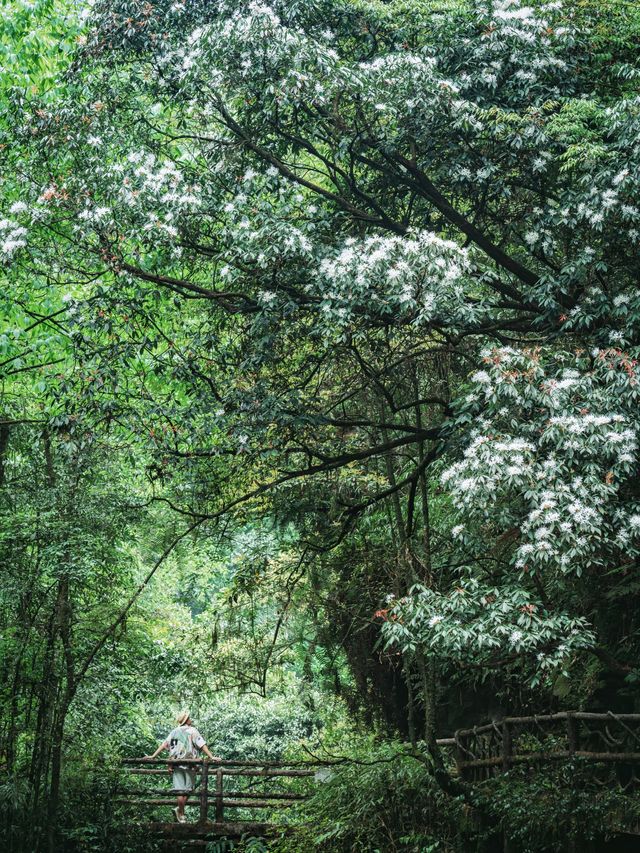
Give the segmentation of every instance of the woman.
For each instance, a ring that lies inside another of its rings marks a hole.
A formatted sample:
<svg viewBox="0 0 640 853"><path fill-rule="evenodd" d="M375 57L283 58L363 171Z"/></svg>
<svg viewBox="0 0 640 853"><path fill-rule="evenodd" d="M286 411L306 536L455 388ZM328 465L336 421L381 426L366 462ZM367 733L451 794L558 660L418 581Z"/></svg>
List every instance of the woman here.
<svg viewBox="0 0 640 853"><path fill-rule="evenodd" d="M149 759L154 759L165 749L169 750L170 760L189 759L194 759L199 757L201 751L205 753L211 760L220 761L221 759L211 753L204 739L197 729L193 726L189 711L185 710L176 717L177 727L173 729L152 755L145 757ZM195 787L196 770L193 765L181 765L169 765L173 772L173 792L177 793L177 807L172 810L178 822L182 823L186 822L185 807L189 795Z"/></svg>

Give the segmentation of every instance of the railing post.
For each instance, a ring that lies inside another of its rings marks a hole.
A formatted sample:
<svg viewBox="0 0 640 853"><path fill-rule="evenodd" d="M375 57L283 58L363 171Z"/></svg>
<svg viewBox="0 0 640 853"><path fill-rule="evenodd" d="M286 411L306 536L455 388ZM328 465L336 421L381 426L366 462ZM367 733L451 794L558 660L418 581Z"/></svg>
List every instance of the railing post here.
<svg viewBox="0 0 640 853"><path fill-rule="evenodd" d="M463 764L464 758L464 753L460 741L459 733L456 731L454 735L455 739L455 758L459 779L464 782L467 774L466 769Z"/></svg>
<svg viewBox="0 0 640 853"><path fill-rule="evenodd" d="M200 815L199 822L202 824L206 824L208 817L208 785L209 763L207 758L203 758L202 764L200 794Z"/></svg>
<svg viewBox="0 0 640 853"><path fill-rule="evenodd" d="M568 711L566 720L567 728L568 750L571 756L573 756L577 750L578 742L578 737L576 720L572 713Z"/></svg>
<svg viewBox="0 0 640 853"><path fill-rule="evenodd" d="M511 768L512 748L512 742L511 729L509 724L506 720L502 722L502 766L503 772L507 772Z"/></svg>
<svg viewBox="0 0 640 853"><path fill-rule="evenodd" d="M215 811L215 823L223 823L223 770L221 766L216 769L216 788Z"/></svg>

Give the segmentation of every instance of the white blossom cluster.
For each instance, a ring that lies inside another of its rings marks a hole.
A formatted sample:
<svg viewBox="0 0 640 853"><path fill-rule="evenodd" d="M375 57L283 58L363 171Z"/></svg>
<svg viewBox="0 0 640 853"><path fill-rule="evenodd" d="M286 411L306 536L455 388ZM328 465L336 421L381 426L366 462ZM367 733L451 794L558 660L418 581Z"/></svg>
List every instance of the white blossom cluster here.
<svg viewBox="0 0 640 853"><path fill-rule="evenodd" d="M437 60L431 55L407 53L404 54L392 54L362 63L357 67L355 76L351 80L360 97L364 98L374 112L380 112L383 122L387 122L390 115L403 115L407 108L413 113L419 112L423 115L439 109L444 109L445 105L459 89L453 81L443 79L437 70Z"/></svg>
<svg viewBox="0 0 640 853"><path fill-rule="evenodd" d="M19 250L27 245L26 237L27 233L27 228L13 219L0 218L0 255L4 261L10 261ZM27 207L21 202L17 202L12 206L11 211L14 214L20 213Z"/></svg>
<svg viewBox="0 0 640 853"><path fill-rule="evenodd" d="M636 414L640 385L640 368L635 358L618 350L594 350L589 361L565 354L577 366L544 365L539 354L506 348L485 353L486 366L471 377L472 392L467 399L468 406L482 406L484 420L474 432L461 458L441 475L457 509L465 516L466 524L457 526L457 537L470 532L468 524L490 522L499 527L517 527L520 537L514 556L515 566L524 573L551 566L563 572L581 573L587 566L603 563L615 548L640 550L640 535L634 521L639 510L634 500L623 503L619 493L637 466L639 427Z"/></svg>
<svg viewBox="0 0 640 853"><path fill-rule="evenodd" d="M340 60L338 54L321 39L311 39L299 28L282 22L279 16L269 4L252 1L243 8L222 4L223 12L215 22L197 28L191 33L187 45L165 54L160 65L175 66L178 59L182 72L181 77L185 82L206 81L206 86L214 89L231 85L238 80L250 85L254 80L263 88L265 73L269 78L265 94L272 96L279 102L297 102L312 96L318 104L327 102L332 91L337 91L335 76L340 75L343 84L355 75Z"/></svg>
<svg viewBox="0 0 640 853"><path fill-rule="evenodd" d="M595 643L594 631L582 617L575 618L562 611L549 612L527 589L515 586L492 587L470 576L462 578L447 594L419 585L414 586L406 597L390 600L383 628L383 635L387 646L396 646L409 653L420 647L440 657L459 662L487 663L509 656L528 659L531 666L531 682L535 683L546 673L566 665L573 654Z"/></svg>
<svg viewBox="0 0 640 853"><path fill-rule="evenodd" d="M114 185L119 186L117 202L128 211L140 211L144 219L142 226L142 233L150 232L155 235L173 238L178 236L178 221L183 214L191 214L198 210L201 204L201 187L187 182L182 172L172 160L159 160L154 154L141 151L129 152L125 164L118 164L111 169L114 175Z"/></svg>
<svg viewBox="0 0 640 853"><path fill-rule="evenodd" d="M76 213L73 223L74 232L86 238L116 228L136 233L141 240L152 241L157 248L166 243L171 248L175 257L179 255L180 224L183 217L194 214L202 205L202 190L198 184L188 182L180 168L171 159L161 159L151 152L140 150L131 151L113 163L105 165L102 161L104 149L96 153L94 175L109 188L102 202L88 194L83 206Z"/></svg>
<svg viewBox="0 0 640 853"><path fill-rule="evenodd" d="M442 239L430 232L418 231L408 237L386 236L372 236L360 241L350 237L336 254L322 260L319 269L319 277L312 287L323 298L325 311L342 325L350 322L360 313L366 310L367 316L393 317L395 321L403 321L409 318L417 324L427 324L445 315L451 323L458 316L468 321L474 316L475 309L465 302L463 283L472 265L468 253L454 242Z"/></svg>
<svg viewBox="0 0 640 853"><path fill-rule="evenodd" d="M527 5L521 0L497 0L497 2L479 7L478 13L493 26L491 36L514 38L526 43L530 43L538 38L540 33L549 31L563 12L563 5L561 0L551 0L551 2L536 3L535 7ZM564 36L567 31L567 26L554 28L550 34L559 37Z"/></svg>
<svg viewBox="0 0 640 853"><path fill-rule="evenodd" d="M249 104L254 103L271 115L291 108L325 112L343 103L357 104L377 139L399 150L406 151L406 126L420 147L440 124L453 125L466 137L477 139L477 149L485 152L480 163L471 161L466 148L452 154L451 180L480 193L485 186L495 192L505 170L527 168L535 179L564 167L570 152L558 147L546 119L542 120L536 92L543 103L566 94L566 83L573 73L564 56L575 35L560 2L528 4L523 0L501 0L497 3L479 4L475 12L480 35L468 40L468 62L454 76L436 46L384 52L367 61L350 62L333 46L333 35L302 27L303 14L284 5L261 2L220 3L215 17L192 27L181 40L157 41L152 60L158 74L154 85L180 89L196 138L208 139L219 106L227 94L241 87ZM566 246L566 234L579 225L589 225L596 236L624 221L631 240L638 238L638 211L628 197L636 174L622 153L610 172L573 192L565 193L533 210L520 234L525 251L553 258ZM232 278L239 242L230 232L235 229L247 243L245 256L259 258L262 266L273 247L267 239L261 249L262 230L253 213L243 210L241 195L223 210L226 233L234 247L221 265ZM276 230L275 239L288 256L311 256L308 233L293 223ZM174 213L151 210L140 231L159 237L175 237ZM567 264L567 277L577 268L586 274L600 252L588 255L577 245ZM595 295L592 307L584 300L567 317L568 328L586 323L597 309ZM215 152L203 141L200 152L215 173L224 173L226 160L222 146ZM134 189L123 202L142 205ZM620 123L630 120L624 110L610 120ZM505 144L514 158L510 165L503 155ZM235 117L232 98L225 109ZM100 150L100 133L91 134ZM183 14L180 2L171 14ZM547 294L540 285L540 298L547 301ZM492 103L499 92L500 109ZM578 156L578 163L589 163L588 158ZM501 151L495 159L490 151Z"/></svg>
<svg viewBox="0 0 640 853"><path fill-rule="evenodd" d="M238 184L237 192L224 203L222 210L224 218L221 234L224 251L222 257L221 275L227 282L242 275L239 268L247 264L263 269L285 262L296 262L303 266L314 262L317 252L313 237L317 226L313 219L319 208L308 202L303 193L294 185L280 180L278 169L271 165L261 174L250 168L244 172Z"/></svg>

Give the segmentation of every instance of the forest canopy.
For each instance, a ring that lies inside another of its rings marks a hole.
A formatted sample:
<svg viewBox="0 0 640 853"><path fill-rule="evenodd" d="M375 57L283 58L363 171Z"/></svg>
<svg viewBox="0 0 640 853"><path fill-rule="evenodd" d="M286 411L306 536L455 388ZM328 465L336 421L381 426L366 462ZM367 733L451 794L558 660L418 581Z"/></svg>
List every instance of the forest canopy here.
<svg viewBox="0 0 640 853"><path fill-rule="evenodd" d="M105 781L95 766L146 753L179 708L190 704L225 757L278 759L305 750L363 750L384 768L388 751L403 743L414 756L397 790L423 791L443 821L462 796L435 740L494 717L571 709L639 713L640 496L637 479L640 387L640 177L639 10L622 0L276 0L272 1L12 0L0 29L0 374L0 456L2 583L0 627L0 807L12 850L111 850L92 830L102 820L74 800ZM450 829L424 830L416 813L391 831L395 847L354 835L346 786L342 829L326 830L321 802L313 850L470 850ZM512 829L517 850L566 849L524 830ZM382 784L375 768L362 775L362 785Z"/></svg>

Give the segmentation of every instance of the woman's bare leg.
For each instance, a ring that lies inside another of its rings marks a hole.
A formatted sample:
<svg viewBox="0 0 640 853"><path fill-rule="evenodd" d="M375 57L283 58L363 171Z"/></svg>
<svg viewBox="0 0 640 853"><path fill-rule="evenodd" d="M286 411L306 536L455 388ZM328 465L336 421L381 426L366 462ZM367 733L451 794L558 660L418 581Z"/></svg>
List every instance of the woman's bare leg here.
<svg viewBox="0 0 640 853"><path fill-rule="evenodd" d="M181 795L177 797L178 809L178 814L183 817L185 813L185 806L187 802L188 796L186 795Z"/></svg>

